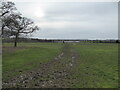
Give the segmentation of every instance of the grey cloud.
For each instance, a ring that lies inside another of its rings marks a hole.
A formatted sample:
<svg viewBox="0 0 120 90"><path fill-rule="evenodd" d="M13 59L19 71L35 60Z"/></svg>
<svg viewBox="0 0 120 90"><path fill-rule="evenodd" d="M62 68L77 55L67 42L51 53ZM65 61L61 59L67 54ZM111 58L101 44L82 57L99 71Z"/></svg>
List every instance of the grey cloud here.
<svg viewBox="0 0 120 90"><path fill-rule="evenodd" d="M71 3L65 2L58 3L52 2L40 4L41 3L26 3L28 4L21 2L23 3L17 3L17 6L21 12L22 12L28 17L32 18L41 28L41 30L36 33L32 34L35 36L33 37L44 38L75 38L79 39L90 38L102 38L100 39L109 38L116 38L118 37L118 33L117 26L118 28L117 22L118 24L118 17L117 19L118 14L117 10L118 10L117 2L88 2L84 3L78 2ZM40 18L35 17L29 14L35 13L34 12L34 10L32 9L33 6L36 7L41 5L43 5L44 8L43 8L45 15L44 17ZM32 8L28 8L29 7L30 7Z"/></svg>

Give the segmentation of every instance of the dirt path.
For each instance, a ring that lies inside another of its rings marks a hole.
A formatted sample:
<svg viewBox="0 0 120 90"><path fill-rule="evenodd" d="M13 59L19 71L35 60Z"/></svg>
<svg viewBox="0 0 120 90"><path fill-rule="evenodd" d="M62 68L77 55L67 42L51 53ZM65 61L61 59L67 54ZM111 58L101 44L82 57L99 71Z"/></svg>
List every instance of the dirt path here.
<svg viewBox="0 0 120 90"><path fill-rule="evenodd" d="M12 87L17 87L30 88L34 87L35 88L56 88L54 87L59 88L57 87L65 88L73 86L75 83L73 82L77 80L77 78L73 78L72 76L74 73L72 69L77 66L77 61L79 57L79 55L75 52L74 48L72 48L69 44L65 44L65 46L63 52L55 58L49 62L45 64L41 65L41 67L37 70L31 71L23 74L17 77L12 79L9 81L4 81L3 84L3 88Z"/></svg>

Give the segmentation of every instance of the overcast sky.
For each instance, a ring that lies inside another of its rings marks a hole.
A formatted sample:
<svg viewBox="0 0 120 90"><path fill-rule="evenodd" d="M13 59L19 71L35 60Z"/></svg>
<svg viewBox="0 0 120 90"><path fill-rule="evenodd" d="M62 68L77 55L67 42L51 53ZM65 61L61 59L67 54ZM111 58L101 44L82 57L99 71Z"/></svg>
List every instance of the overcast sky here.
<svg viewBox="0 0 120 90"><path fill-rule="evenodd" d="M41 2L31 1L33 2L27 1L23 2L19 2L19 0L13 0L15 3L17 8L22 14L24 16L32 19L35 23L37 25L42 29L34 33L32 37L38 38L55 39L114 39L118 38L118 6L117 2Z"/></svg>

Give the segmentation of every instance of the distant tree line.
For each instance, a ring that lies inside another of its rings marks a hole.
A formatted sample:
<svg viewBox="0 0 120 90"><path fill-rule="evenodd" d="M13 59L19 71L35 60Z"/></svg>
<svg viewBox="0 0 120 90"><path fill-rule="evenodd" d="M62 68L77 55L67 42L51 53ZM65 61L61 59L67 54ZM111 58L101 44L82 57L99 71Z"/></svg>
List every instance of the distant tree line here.
<svg viewBox="0 0 120 90"><path fill-rule="evenodd" d="M59 43L67 43L72 42L85 43L120 43L120 40L83 40L79 39L73 40L69 40L65 39L67 40L53 39L41 39L27 38L19 38L19 42L46 42ZM14 38L10 38L8 39L4 39L3 43L4 42L14 42Z"/></svg>
<svg viewBox="0 0 120 90"><path fill-rule="evenodd" d="M25 37L23 36L31 33L37 30L39 30L38 26L36 26L32 20L26 17L23 17L21 13L17 11L17 8L16 8L14 3L13 2L1 0L0 3L0 19L2 23L0 27L1 27L1 31L0 35L3 39L6 38L14 37L14 47L17 47L18 38L21 37Z"/></svg>

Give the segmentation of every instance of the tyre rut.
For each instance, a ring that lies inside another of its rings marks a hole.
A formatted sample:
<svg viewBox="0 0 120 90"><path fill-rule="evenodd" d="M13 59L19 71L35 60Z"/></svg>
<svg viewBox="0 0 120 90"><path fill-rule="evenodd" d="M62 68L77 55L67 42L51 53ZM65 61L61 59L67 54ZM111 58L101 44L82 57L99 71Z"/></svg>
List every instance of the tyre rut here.
<svg viewBox="0 0 120 90"><path fill-rule="evenodd" d="M8 81L3 82L3 88L13 87L22 88L20 87L25 88L33 88L31 87L38 88L56 88L60 87L64 88L71 87L69 86L74 85L74 80L76 80L76 78L72 78L71 75L72 74L74 73L70 70L74 67L76 67L78 58L79 57L77 53L75 51L69 44L65 44L65 46L63 52L55 58L49 62L45 64L41 65L39 69L35 70L22 74L19 76L12 79Z"/></svg>

